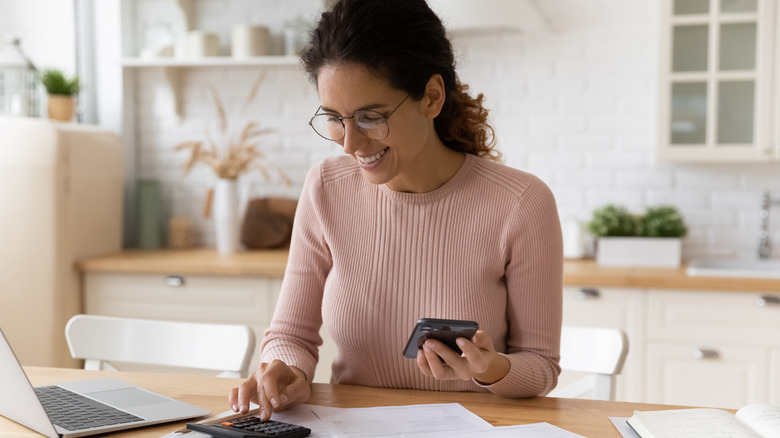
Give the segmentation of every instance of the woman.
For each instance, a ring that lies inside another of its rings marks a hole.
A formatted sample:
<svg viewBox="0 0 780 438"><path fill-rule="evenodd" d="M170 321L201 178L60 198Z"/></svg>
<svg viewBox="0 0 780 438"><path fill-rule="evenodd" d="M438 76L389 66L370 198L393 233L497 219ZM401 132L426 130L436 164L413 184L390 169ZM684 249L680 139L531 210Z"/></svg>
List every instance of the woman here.
<svg viewBox="0 0 780 438"><path fill-rule="evenodd" d="M339 349L332 367L332 382L386 387L454 391L489 391L506 397L527 397L546 394L557 384L561 318L562 245L555 200L544 183L530 174L498 164L481 95L471 99L456 75L452 50L440 20L423 0L342 0L322 16L301 59L318 90L321 104L310 123L318 134L341 145L347 155L326 159L309 171L299 203L287 269L274 317L261 345L261 367L229 395L233 411L246 412L250 400L260 404L262 418L308 399L317 359L320 327L323 323ZM423 317L476 320L482 329L471 339L458 338L462 355L429 338L415 360L402 357L402 351L416 320Z"/></svg>

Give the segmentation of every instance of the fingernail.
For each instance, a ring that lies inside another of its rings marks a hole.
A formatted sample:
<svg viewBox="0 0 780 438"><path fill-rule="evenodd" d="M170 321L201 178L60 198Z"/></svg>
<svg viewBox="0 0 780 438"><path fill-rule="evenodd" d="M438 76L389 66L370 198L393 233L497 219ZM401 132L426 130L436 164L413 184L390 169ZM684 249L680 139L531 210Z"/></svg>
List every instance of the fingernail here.
<svg viewBox="0 0 780 438"><path fill-rule="evenodd" d="M241 405L240 408L240 412L246 412L246 407L245 405Z"/></svg>
<svg viewBox="0 0 780 438"><path fill-rule="evenodd" d="M266 410L262 410L260 414L260 419L264 421L268 419L269 417Z"/></svg>
<svg viewBox="0 0 780 438"><path fill-rule="evenodd" d="M460 346L462 347L465 346L466 342L467 341L463 338L458 338L457 340L456 338L456 343Z"/></svg>
<svg viewBox="0 0 780 438"><path fill-rule="evenodd" d="M431 351L431 347L427 344L429 343L424 343L423 346L424 351L429 352Z"/></svg>
<svg viewBox="0 0 780 438"><path fill-rule="evenodd" d="M233 404L235 405L232 405L232 409L234 412L238 412L238 408L237 405Z"/></svg>
<svg viewBox="0 0 780 438"><path fill-rule="evenodd" d="M280 400L282 404L286 404L288 401L288 397L286 395L282 394L281 396L280 394Z"/></svg>
<svg viewBox="0 0 780 438"><path fill-rule="evenodd" d="M279 406L279 401L274 397L273 396L270 400L273 407L275 407L275 408Z"/></svg>

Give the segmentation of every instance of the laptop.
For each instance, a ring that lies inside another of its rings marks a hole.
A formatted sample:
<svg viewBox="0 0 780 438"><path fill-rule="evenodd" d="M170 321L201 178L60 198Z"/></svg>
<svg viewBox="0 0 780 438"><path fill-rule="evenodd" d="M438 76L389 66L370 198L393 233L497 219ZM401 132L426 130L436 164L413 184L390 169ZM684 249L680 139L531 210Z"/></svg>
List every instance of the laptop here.
<svg viewBox="0 0 780 438"><path fill-rule="evenodd" d="M74 438L208 415L210 411L145 390L112 378L84 380L33 388L1 329L0 331L0 399L0 415L25 426L50 438Z"/></svg>

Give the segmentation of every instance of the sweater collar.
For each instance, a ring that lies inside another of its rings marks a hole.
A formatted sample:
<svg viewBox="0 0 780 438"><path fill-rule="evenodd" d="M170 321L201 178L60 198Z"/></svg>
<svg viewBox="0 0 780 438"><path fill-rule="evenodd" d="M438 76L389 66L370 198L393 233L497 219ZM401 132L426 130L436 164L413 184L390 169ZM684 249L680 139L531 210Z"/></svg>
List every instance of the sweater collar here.
<svg viewBox="0 0 780 438"><path fill-rule="evenodd" d="M423 204L437 201L447 196L459 187L463 182L478 159L478 157L472 154L466 154L466 158L458 171L448 181L438 188L432 191L423 193L415 193L399 192L390 188L385 184L380 185L380 191L391 200L409 204Z"/></svg>

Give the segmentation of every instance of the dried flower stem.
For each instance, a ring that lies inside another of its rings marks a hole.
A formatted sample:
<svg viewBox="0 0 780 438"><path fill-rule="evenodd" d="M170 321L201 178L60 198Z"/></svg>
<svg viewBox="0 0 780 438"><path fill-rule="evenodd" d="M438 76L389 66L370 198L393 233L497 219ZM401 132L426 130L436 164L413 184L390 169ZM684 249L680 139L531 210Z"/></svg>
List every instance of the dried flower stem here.
<svg viewBox="0 0 780 438"><path fill-rule="evenodd" d="M259 143L255 139L270 132L270 129L259 129L256 122L248 122L235 140L230 139L228 117L219 95L214 87L209 84L208 89L213 99L217 113L220 141L215 141L210 130L205 130L205 147L203 141L187 141L176 146L174 150L188 150L190 154L189 158L184 164L184 173L188 174L196 165L201 164L211 167L218 178L227 179L236 179L241 175L251 170L258 170L267 179L271 179L266 167L254 163L266 157L259 149ZM255 81L242 110L242 114L254 100L266 74L260 74ZM292 181L279 169L280 177L289 186Z"/></svg>

